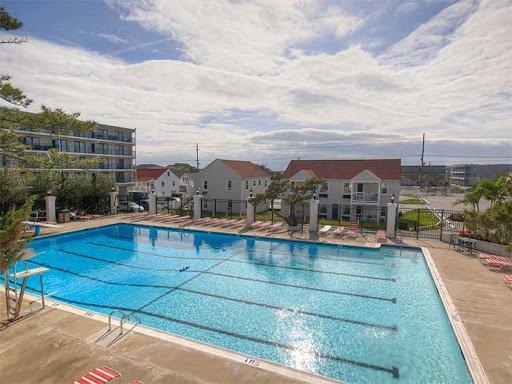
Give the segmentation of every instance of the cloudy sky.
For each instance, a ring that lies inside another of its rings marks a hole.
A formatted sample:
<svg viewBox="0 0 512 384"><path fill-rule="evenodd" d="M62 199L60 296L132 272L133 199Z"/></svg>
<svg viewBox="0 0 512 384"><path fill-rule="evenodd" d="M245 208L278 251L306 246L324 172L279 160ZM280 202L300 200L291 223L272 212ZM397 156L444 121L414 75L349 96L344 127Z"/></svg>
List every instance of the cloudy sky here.
<svg viewBox="0 0 512 384"><path fill-rule="evenodd" d="M24 22L24 27L15 34L30 37L25 45L0 45L0 72L12 74L14 83L34 99L31 110L43 104L78 112L99 122L137 128L137 162L169 163L195 160L194 143L199 143L201 165L216 157L254 160L276 169L284 168L290 158L340 158L401 157L404 164L418 164L422 132L427 133L426 160L433 164L460 162L512 162L512 0L341 0L337 1L311 0L160 0L16 1L0 0L0 5Z"/></svg>

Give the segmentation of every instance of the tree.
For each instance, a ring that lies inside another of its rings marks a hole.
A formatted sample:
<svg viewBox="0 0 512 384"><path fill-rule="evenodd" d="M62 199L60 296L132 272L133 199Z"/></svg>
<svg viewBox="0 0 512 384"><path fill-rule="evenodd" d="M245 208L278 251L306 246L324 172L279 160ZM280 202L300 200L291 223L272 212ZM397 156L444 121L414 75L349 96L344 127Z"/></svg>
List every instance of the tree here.
<svg viewBox="0 0 512 384"><path fill-rule="evenodd" d="M295 215L295 206L311 199L314 193L320 185L326 182L320 179L314 178L310 178L303 183L291 187L290 192L285 196L284 201L289 205L290 213L287 222L290 226L295 226L299 223Z"/></svg>
<svg viewBox="0 0 512 384"><path fill-rule="evenodd" d="M31 196L20 209L12 208L5 215L0 217L0 269L4 275L4 284L7 315L8 320L12 313L15 319L19 316L19 310L22 303L17 303L17 307L13 313L11 311L10 304L11 300L9 286L10 286L9 275L9 267L14 263L22 258L25 254L25 247L30 238L22 239L25 226L23 222L29 218L34 200Z"/></svg>
<svg viewBox="0 0 512 384"><path fill-rule="evenodd" d="M274 204L275 200L283 197L290 187L289 183L285 180L273 180L266 190L262 193L257 194L253 199L255 204L264 201L270 201L271 213L271 220L273 224L274 218Z"/></svg>
<svg viewBox="0 0 512 384"><path fill-rule="evenodd" d="M21 176L18 172L11 171L6 168L4 169L0 169L0 214L4 214L9 208L21 205L25 201L27 196L26 179Z"/></svg>

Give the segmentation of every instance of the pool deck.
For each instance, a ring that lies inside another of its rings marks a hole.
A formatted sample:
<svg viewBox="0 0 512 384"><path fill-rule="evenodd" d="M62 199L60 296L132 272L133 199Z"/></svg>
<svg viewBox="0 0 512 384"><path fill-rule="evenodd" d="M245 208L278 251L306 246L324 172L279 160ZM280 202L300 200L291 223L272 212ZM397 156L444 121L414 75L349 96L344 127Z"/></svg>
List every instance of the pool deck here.
<svg viewBox="0 0 512 384"><path fill-rule="evenodd" d="M271 372L240 361L226 358L147 334L132 332L107 349L93 342L106 326L104 322L54 308L48 308L0 331L0 383L40 383L71 382L98 366L106 365L118 370L123 374L119 383L128 383L135 378L145 383L292 383L311 382L307 379L289 378L276 371ZM499 273L490 272L475 259L454 251L448 245L436 240L404 238L404 245L428 248L431 255L491 383L496 384L511 384L512 377L512 291L503 284ZM43 234L74 230L122 222L132 221L118 217L104 219L67 223L61 229L44 230ZM349 242L361 245L371 245L372 239L361 237ZM174 226L151 221L137 221L137 223L167 227ZM294 239L308 239L308 232L293 234ZM271 235L280 238L291 238L285 232ZM2 293L0 318L5 318ZM236 233L227 229L211 228L209 230ZM338 243L344 243L340 240L329 240ZM192 226L191 229L206 229ZM248 234L259 234L249 230Z"/></svg>

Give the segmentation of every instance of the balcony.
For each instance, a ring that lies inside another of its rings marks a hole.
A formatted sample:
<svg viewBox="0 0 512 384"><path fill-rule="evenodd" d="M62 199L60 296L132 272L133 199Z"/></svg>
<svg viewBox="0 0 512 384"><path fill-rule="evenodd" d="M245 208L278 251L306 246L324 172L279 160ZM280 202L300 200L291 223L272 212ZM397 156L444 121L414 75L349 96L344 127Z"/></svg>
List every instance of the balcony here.
<svg viewBox="0 0 512 384"><path fill-rule="evenodd" d="M360 204L378 204L379 202L379 195L378 193L358 192L353 192L351 198L351 203Z"/></svg>

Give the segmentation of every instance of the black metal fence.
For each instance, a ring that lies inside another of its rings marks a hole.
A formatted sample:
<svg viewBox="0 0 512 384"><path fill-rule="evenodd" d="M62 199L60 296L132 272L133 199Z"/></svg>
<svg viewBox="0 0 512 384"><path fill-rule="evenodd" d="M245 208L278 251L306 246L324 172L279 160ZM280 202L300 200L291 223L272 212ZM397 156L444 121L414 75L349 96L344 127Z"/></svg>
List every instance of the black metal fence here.
<svg viewBox="0 0 512 384"><path fill-rule="evenodd" d="M216 217L237 218L241 218L246 216L247 210L247 202L244 200L220 199L214 199L202 198L201 201L201 217Z"/></svg>
<svg viewBox="0 0 512 384"><path fill-rule="evenodd" d="M327 225L348 226L352 222L358 222L362 232L369 230L373 231L386 228L387 212L387 207L383 207L372 205L344 205L333 203L324 203L320 202L318 213L320 225Z"/></svg>
<svg viewBox="0 0 512 384"><path fill-rule="evenodd" d="M459 211L439 209L432 209L425 206L420 208L399 208L397 218L397 231L404 236L410 236L418 238L442 239L453 234L459 234L464 228L463 213Z"/></svg>

